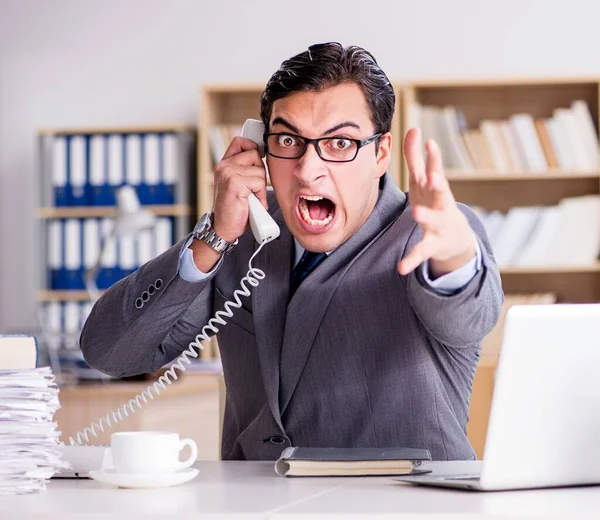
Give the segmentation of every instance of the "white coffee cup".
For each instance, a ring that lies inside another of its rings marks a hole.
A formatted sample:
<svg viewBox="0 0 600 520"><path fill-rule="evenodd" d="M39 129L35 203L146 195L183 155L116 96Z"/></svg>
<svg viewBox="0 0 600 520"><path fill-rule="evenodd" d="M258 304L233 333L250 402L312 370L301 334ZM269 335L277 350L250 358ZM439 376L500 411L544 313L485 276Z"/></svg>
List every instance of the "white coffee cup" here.
<svg viewBox="0 0 600 520"><path fill-rule="evenodd" d="M196 443L189 438L180 439L177 433L154 431L138 431L134 432L120 432L111 434L111 455L114 468L119 473L151 474L164 473L171 473L181 469L189 467L196 461L198 452ZM180 458L181 450L188 445L191 451L189 458L182 462Z"/></svg>

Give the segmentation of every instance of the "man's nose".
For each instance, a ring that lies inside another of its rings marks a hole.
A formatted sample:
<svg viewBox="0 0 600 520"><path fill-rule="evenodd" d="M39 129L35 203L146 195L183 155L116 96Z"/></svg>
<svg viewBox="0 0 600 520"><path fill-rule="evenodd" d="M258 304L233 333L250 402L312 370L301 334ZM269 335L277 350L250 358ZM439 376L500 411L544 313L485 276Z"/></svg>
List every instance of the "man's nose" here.
<svg viewBox="0 0 600 520"><path fill-rule="evenodd" d="M327 173L327 167L325 161L322 160L318 154L316 147L318 143L309 143L303 156L298 161L296 172L297 177L309 185Z"/></svg>

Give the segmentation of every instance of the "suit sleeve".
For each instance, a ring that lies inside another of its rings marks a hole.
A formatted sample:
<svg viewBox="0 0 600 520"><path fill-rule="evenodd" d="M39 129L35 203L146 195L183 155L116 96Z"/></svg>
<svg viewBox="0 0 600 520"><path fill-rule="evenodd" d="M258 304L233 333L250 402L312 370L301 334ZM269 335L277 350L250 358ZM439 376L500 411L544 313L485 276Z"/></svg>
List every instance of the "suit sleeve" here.
<svg viewBox="0 0 600 520"><path fill-rule="evenodd" d="M111 286L95 304L83 328L80 338L80 346L87 364L102 372L119 378L154 371L168 363L189 346L172 338L193 338L209 320L213 310L213 277L194 283L184 280L178 273L181 248L187 237L156 258L142 266L135 272Z"/></svg>
<svg viewBox="0 0 600 520"><path fill-rule="evenodd" d="M440 342L450 347L466 347L480 342L497 323L504 298L499 270L495 262L490 243L482 223L466 205L459 204L460 209L466 216L478 242L481 253L481 267L472 279L459 290L451 294L443 294L431 287L424 278L420 267L412 271L406 278L409 301L419 319L428 332ZM422 238L421 228L415 223L404 254L408 253Z"/></svg>

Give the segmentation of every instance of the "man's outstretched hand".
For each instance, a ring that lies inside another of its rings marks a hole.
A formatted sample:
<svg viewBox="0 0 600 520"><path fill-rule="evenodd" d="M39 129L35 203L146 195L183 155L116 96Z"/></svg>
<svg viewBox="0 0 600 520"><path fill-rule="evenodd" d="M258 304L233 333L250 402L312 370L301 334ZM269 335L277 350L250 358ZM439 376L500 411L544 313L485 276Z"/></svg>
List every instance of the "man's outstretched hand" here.
<svg viewBox="0 0 600 520"><path fill-rule="evenodd" d="M432 139L426 142L427 157L425 162L421 152L421 133L419 129L413 128L407 132L404 142L404 151L409 172L409 198L414 218L424 233L422 239L398 264L398 271L403 275L408 274L425 261L429 259L429 270L431 278L437 278L461 267L475 257L476 249L474 236L466 217L458 207L443 171L441 152L437 144Z"/></svg>

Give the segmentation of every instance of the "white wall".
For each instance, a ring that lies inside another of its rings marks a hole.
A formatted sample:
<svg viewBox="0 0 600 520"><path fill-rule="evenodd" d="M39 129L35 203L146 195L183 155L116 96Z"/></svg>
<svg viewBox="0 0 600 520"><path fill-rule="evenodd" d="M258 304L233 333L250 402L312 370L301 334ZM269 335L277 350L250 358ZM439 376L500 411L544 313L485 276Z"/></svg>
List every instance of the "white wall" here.
<svg viewBox="0 0 600 520"><path fill-rule="evenodd" d="M33 325L34 264L35 158L35 130L42 127L120 125L184 122L196 123L200 85L207 82L265 81L283 60L317 41L336 40L346 44L358 44L372 51L392 80L434 77L545 76L600 75L597 39L600 3L589 0L378 0L229 1L169 0L0 0L0 332L26 329Z"/></svg>

